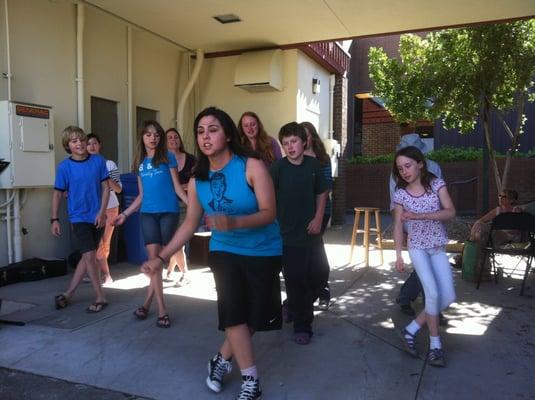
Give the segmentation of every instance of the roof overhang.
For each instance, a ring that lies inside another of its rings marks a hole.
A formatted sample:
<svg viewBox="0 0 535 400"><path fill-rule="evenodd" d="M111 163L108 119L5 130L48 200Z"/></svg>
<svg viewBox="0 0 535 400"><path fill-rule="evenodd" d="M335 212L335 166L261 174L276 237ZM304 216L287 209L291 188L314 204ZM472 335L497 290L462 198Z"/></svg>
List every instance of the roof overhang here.
<svg viewBox="0 0 535 400"><path fill-rule="evenodd" d="M431 2L427 0L382 1L372 0L238 0L217 1L209 0L81 0L77 3L90 5L132 24L152 32L187 50L203 49L205 53L280 47L304 43L415 31L533 17L535 13L535 0L452 0ZM235 14L241 21L234 23L221 24L213 17L226 14Z"/></svg>

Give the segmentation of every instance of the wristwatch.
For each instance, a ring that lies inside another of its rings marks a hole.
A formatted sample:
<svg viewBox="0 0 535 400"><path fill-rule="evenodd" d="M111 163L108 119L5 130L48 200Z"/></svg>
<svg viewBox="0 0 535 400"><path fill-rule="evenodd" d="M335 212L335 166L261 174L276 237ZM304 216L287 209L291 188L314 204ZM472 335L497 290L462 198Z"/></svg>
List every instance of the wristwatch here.
<svg viewBox="0 0 535 400"><path fill-rule="evenodd" d="M50 221L51 224L56 221L59 222L60 221L59 218L51 218Z"/></svg>

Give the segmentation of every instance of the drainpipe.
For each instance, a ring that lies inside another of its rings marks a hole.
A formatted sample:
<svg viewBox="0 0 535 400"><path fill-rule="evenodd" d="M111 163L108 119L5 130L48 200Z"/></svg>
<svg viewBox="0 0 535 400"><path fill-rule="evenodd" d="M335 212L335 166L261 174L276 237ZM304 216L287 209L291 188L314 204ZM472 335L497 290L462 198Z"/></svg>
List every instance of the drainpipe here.
<svg viewBox="0 0 535 400"><path fill-rule="evenodd" d="M11 203L13 199L13 195L11 195L11 190L7 188L6 193L6 197L10 199L7 201L6 212L6 224L7 236L8 258L8 262L9 264L13 263L13 248L12 239L11 232L12 234L11 221L12 216L11 213Z"/></svg>
<svg viewBox="0 0 535 400"><path fill-rule="evenodd" d="M12 100L12 73L11 69L10 50L10 34L9 27L8 4L8 0L4 0L5 25L6 39L6 51L7 73L3 75L7 80L7 86L8 94L7 100L10 101Z"/></svg>
<svg viewBox="0 0 535 400"><path fill-rule="evenodd" d="M134 139L133 108L133 98L132 75L132 28L129 26L127 26L127 113L128 123L127 121L128 129L128 166L131 166L133 163Z"/></svg>
<svg viewBox="0 0 535 400"><path fill-rule="evenodd" d="M335 83L336 79L334 74L329 75L329 139L333 139L334 135L334 121L333 123L334 117L334 93Z"/></svg>
<svg viewBox="0 0 535 400"><path fill-rule="evenodd" d="M20 191L19 189L14 189L15 194L13 206L14 210L14 224L13 229L14 233L13 237L14 255L14 261L18 262L22 261L22 247L21 224Z"/></svg>
<svg viewBox="0 0 535 400"><path fill-rule="evenodd" d="M76 3L76 16L77 20L76 31L76 61L77 71L76 75L77 95L77 122L79 127L83 129L85 125L84 104L84 91L83 68L83 50L84 18L84 5L80 3Z"/></svg>
<svg viewBox="0 0 535 400"><path fill-rule="evenodd" d="M186 102L192 90L200 72L204 59L204 52L200 49L196 49L196 62L190 78L186 85L183 93L180 99L177 110L177 122L178 130L183 136L184 128L184 119L183 119Z"/></svg>
<svg viewBox="0 0 535 400"><path fill-rule="evenodd" d="M10 52L10 36L9 23L8 0L4 0L5 27L6 41L6 53L7 73L3 74L7 81L7 100L12 101L12 76ZM7 246L8 254L8 262L10 265L13 261L12 238L11 213L11 206L14 196L9 189L5 190L6 196L6 202L1 205L6 207L6 218L5 216L6 224ZM8 118L9 126L11 126L11 118Z"/></svg>

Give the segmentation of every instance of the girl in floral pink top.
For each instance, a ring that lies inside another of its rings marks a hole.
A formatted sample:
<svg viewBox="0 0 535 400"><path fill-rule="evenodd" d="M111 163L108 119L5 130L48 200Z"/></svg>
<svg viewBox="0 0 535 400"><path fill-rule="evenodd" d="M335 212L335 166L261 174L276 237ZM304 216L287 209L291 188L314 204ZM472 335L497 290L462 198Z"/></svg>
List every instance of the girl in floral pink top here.
<svg viewBox="0 0 535 400"><path fill-rule="evenodd" d="M396 190L393 197L394 205L394 238L396 250L396 267L399 272L404 272L404 262L401 254L403 239L403 224L405 224L408 235L407 246L411 260L421 282L425 293L425 309L401 332L404 345L411 355L416 356L415 337L421 326L427 325L430 336L430 347L427 358L429 364L435 366L445 366L444 354L438 330L439 322L438 314L455 300L455 293L450 265L444 247L448 240L443 222L455 217L455 210L444 181L435 177L432 173L428 172L424 156L420 150L412 146L399 150L396 154L393 169L393 175L396 181Z"/></svg>

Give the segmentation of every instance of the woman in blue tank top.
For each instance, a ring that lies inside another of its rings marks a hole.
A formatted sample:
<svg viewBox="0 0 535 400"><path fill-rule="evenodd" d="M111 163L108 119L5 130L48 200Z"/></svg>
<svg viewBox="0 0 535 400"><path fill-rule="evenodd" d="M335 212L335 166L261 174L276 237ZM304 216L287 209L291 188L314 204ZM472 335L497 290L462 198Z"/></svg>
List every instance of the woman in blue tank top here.
<svg viewBox="0 0 535 400"><path fill-rule="evenodd" d="M281 310L279 276L281 265L282 243L276 217L275 195L272 180L263 162L250 154L240 144L237 128L231 118L224 111L211 107L202 111L195 119L194 128L199 157L193 176L188 185L188 208L185 220L167 246L161 250L157 257L144 263L142 270L147 273L159 273L161 267L194 233L204 212L212 234L210 242L210 266L214 276L218 298L219 329L225 331L225 339L217 354L209 361L206 382L209 388L216 392L221 391L223 377L232 370L231 357L235 359L241 371L243 382L238 399L260 399L261 391L252 346L251 336L256 331L281 329Z"/></svg>

